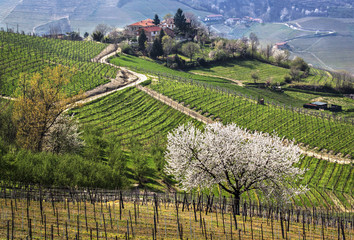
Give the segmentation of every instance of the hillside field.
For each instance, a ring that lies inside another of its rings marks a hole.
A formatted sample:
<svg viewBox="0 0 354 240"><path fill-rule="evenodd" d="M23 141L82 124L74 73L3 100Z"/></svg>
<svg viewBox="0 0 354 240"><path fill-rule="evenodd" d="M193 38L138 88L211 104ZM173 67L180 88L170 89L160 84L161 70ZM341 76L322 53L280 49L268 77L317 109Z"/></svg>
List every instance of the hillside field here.
<svg viewBox="0 0 354 240"><path fill-rule="evenodd" d="M91 59L97 56L108 45L92 42L88 42L68 41L56 39L50 39L17 34L12 33L0 32L0 77L3 82L1 95L13 96L18 85L18 80L21 73L32 74L35 72L40 72L47 66L54 67L52 66L62 65L76 71L75 72L65 90L68 95L74 95L80 92L89 90L97 86L108 82L112 79L116 77L118 70L115 68L104 64L91 62Z"/></svg>
<svg viewBox="0 0 354 240"><path fill-rule="evenodd" d="M245 60L234 60L224 64L216 64L206 68L200 67L195 69L191 69L186 72L173 70L153 61L128 55L120 55L119 57L113 58L109 61L118 66L124 66L133 69L134 71L151 72L155 75L168 76L174 76L180 78L192 80L207 84L214 87L218 87L232 90L244 95L253 97L255 99L263 97L266 101L293 106L293 107L302 108L303 104L310 102L319 100L326 101L333 104L338 104L342 106L344 111L338 115L350 118L354 117L353 113L354 99L346 98L341 94L333 93L327 93L297 89L290 86L282 86L284 93L278 93L264 88L260 88L249 83L254 83L250 73L259 71L260 79L258 82L264 82L268 80L274 84L278 82L284 83L284 76L288 74L289 70L257 61ZM322 84L326 81L332 81L326 73L324 78L319 72L315 72L307 78L303 80L306 84ZM245 87L241 87L230 80L237 80L246 84ZM198 75L193 73L200 73L204 75Z"/></svg>

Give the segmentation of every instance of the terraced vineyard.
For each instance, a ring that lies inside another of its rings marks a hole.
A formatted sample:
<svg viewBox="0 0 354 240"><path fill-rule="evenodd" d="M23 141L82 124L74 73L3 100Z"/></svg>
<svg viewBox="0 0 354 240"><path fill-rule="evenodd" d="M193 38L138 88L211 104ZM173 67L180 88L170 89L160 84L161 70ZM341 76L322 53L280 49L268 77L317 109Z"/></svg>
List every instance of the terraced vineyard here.
<svg viewBox="0 0 354 240"><path fill-rule="evenodd" d="M111 66L91 62L91 59L100 53L107 45L91 42L71 41L30 36L4 32L0 32L0 78L4 83L1 94L6 95L12 95L17 86L17 81L21 73L29 73L40 72L47 66L63 65L71 68L76 71L66 89L68 94L74 95L81 91L85 91L110 81L111 78L115 78L117 73L117 69Z"/></svg>
<svg viewBox="0 0 354 240"><path fill-rule="evenodd" d="M107 133L115 136L119 136L123 144L128 143L130 138L133 137L146 144L153 136L160 135L165 137L170 130L183 123L191 121L197 125L201 125L201 123L154 99L143 92L134 88L128 88L107 96L103 98L87 104L83 107L72 110L78 120L84 125L95 126Z"/></svg>
<svg viewBox="0 0 354 240"><path fill-rule="evenodd" d="M330 150L334 153L340 153L354 157L354 152L353 146L354 140L354 127L351 123L347 123L331 119L323 118L319 116L313 116L307 111L296 112L284 106L276 106L269 103L265 105L259 105L254 101L242 98L235 92L210 88L205 85L199 85L192 82L189 83L176 81L170 81L172 79L160 78L160 83L151 85L151 88L197 111L201 111L205 115L217 119L225 123L230 122L234 122L241 126L250 130L255 130L265 132L271 132L275 131L278 135L283 136L289 139L295 139L298 143L302 143L319 150L324 149Z"/></svg>
<svg viewBox="0 0 354 240"><path fill-rule="evenodd" d="M351 164L343 164L333 163L326 160L322 160L311 157L305 157L299 162L299 167L307 170L303 176L292 184L292 186L300 185L307 186L308 190L305 194L298 195L291 198L291 203L296 206L309 209L314 208L318 208L339 211L344 211L353 212L354 202L353 194L354 168ZM262 192L253 190L242 195L243 198L256 204L260 204L267 200Z"/></svg>
<svg viewBox="0 0 354 240"><path fill-rule="evenodd" d="M300 183L309 187L309 191L302 198L303 200L307 198L306 202L311 203L308 206L328 208L335 206L341 209L351 211L354 205L353 193L354 179L354 168L352 164L340 164L314 158L310 157L306 157L301 162L299 166L302 168L307 170ZM301 201L301 198L297 199Z"/></svg>
<svg viewBox="0 0 354 240"><path fill-rule="evenodd" d="M343 95L336 93L321 93L314 91L310 91L299 89L289 86L282 86L284 93L275 92L268 88L261 88L248 84L244 87L239 86L229 79L233 78L237 80L244 79L245 82L253 82L251 76L251 72L259 70L259 74L263 82L268 79L262 75L271 77L280 79L284 77L289 70L282 68L255 61L253 66L253 62L248 60L240 61L236 60L230 63L225 63L225 66L220 66L211 67L206 71L198 70L202 75L193 74L196 70L189 70L189 72L180 71L171 69L151 60L136 57L128 55L120 54L119 57L111 58L110 62L118 66L128 67L134 71L155 75L167 76L171 78L194 80L200 82L205 83L212 86L230 89L244 95L250 96L254 98L262 97L267 101L288 105L300 108L306 103L316 101L323 101L342 106L344 111L340 115L347 118L354 119L353 111L354 101L351 99L343 97ZM333 87L336 83L331 75L326 71L311 69L311 73L309 77L304 80L307 82L301 82L298 84L312 84L317 85L331 82ZM211 76L223 76L225 79ZM236 68L241 71L235 71ZM247 63L242 64L243 61Z"/></svg>

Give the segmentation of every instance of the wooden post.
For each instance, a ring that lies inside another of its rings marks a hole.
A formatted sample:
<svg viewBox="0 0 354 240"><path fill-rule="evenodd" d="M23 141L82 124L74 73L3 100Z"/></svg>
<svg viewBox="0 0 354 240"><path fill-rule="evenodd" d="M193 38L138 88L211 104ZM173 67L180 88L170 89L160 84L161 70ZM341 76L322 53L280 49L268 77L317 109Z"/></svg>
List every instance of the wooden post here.
<svg viewBox="0 0 354 240"><path fill-rule="evenodd" d="M84 201L84 206L85 220L86 231L88 232L88 228L87 217L87 210L86 201Z"/></svg>
<svg viewBox="0 0 354 240"><path fill-rule="evenodd" d="M80 236L80 223L79 225L80 221L79 223L80 219L79 221L79 215L77 215L77 237L79 240Z"/></svg>

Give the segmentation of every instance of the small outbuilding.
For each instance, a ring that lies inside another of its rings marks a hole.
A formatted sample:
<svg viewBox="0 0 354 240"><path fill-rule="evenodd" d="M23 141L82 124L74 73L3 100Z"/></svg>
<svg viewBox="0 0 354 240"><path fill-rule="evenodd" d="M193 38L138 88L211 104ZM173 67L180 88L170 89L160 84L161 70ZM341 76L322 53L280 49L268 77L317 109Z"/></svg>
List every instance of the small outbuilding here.
<svg viewBox="0 0 354 240"><path fill-rule="evenodd" d="M317 109L317 110L322 109L327 109L327 105L328 107L327 103L321 102L316 101L318 102L313 102L308 104L304 104L303 106L304 108Z"/></svg>

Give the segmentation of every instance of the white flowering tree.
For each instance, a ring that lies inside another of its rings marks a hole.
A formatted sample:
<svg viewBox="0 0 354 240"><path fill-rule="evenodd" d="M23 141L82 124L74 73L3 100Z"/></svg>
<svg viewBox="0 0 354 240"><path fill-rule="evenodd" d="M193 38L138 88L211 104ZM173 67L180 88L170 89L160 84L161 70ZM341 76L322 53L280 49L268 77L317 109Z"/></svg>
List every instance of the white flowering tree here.
<svg viewBox="0 0 354 240"><path fill-rule="evenodd" d="M213 186L218 185L226 192L233 194L236 214L239 214L240 197L242 193L255 189L266 189L268 193L273 191L279 194L279 188L284 195L300 193L299 189L292 189L285 187L288 180L293 181L296 176L304 172L293 165L300 160L300 148L290 141L285 144L282 138L267 134L257 132L251 133L240 128L234 124L224 125L220 123L208 124L203 131L190 124L180 126L168 134L168 141L167 150L165 155L167 163L166 168L167 173L172 174L176 180L180 182L184 190L191 190L195 188L209 188Z"/></svg>

